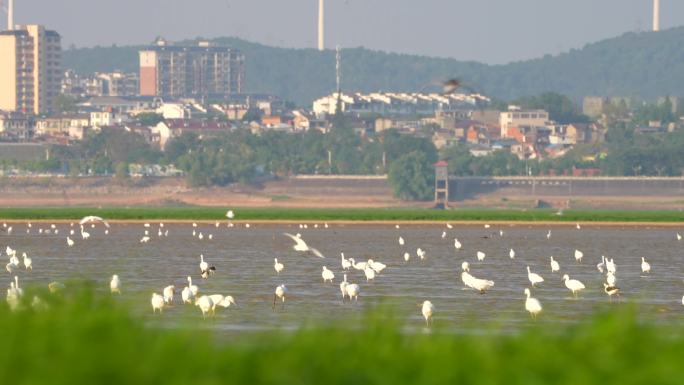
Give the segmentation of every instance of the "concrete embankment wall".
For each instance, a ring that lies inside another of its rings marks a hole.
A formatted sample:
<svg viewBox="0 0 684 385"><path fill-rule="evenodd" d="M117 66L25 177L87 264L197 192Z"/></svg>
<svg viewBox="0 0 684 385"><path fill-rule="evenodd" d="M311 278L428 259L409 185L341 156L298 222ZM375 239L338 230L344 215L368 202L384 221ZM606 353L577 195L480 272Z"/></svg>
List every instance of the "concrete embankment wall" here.
<svg viewBox="0 0 684 385"><path fill-rule="evenodd" d="M534 177L530 178L520 177L451 177L449 181L449 198L453 201L476 198L483 195L490 194L506 196L530 196L570 197L583 196L627 197L634 196L673 197L680 196L684 198L684 178L649 178L627 177Z"/></svg>

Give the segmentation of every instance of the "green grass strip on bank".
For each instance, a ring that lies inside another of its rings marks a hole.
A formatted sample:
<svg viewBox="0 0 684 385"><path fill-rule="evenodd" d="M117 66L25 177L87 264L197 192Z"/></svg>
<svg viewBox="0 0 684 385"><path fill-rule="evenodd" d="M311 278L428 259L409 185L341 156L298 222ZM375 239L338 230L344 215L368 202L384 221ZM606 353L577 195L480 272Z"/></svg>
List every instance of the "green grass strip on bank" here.
<svg viewBox="0 0 684 385"><path fill-rule="evenodd" d="M684 222L684 211L576 210L567 210L558 216L556 210L539 209L519 210L477 209L458 209L442 210L415 208L321 209L278 208L235 208L236 220L342 221L530 221L587 222ZM44 208L0 208L0 219L7 220L75 220L87 215L97 215L112 220L225 220L226 208L206 207L133 207L127 208L119 207L99 208L77 207L48 207Z"/></svg>
<svg viewBox="0 0 684 385"><path fill-rule="evenodd" d="M435 327L430 333L408 331L401 322L370 314L356 324L313 325L296 331L224 332L211 329L211 321L202 321L199 312L194 324L177 327L159 326L167 315L135 315L123 301L92 289L80 290L69 284L62 295L51 295L45 290L27 289L21 310L11 312L3 300L0 304L0 383L7 384L268 384L509 384L602 384L681 384L683 379L684 329L678 325L659 325L650 321L639 321L631 307L614 308L575 325L530 323L517 333L502 334L494 330L473 334ZM47 305L47 309L34 310L30 304L36 292Z"/></svg>

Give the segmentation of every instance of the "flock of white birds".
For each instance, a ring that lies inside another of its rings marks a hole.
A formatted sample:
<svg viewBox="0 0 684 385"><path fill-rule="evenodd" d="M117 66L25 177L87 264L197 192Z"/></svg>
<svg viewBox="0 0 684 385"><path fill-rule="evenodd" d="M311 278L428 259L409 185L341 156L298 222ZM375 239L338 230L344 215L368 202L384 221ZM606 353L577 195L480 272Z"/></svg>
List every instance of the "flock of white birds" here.
<svg viewBox="0 0 684 385"><path fill-rule="evenodd" d="M342 300L357 301L361 293L361 284L348 281L348 271L353 269L363 272L367 283L375 280L388 265L373 259L359 261L340 253L340 266L344 274L339 286ZM238 305L232 296L220 294L201 294L198 286L192 282L192 275L187 275L187 284L180 291L182 304L192 304L199 308L204 318L214 316L217 308L226 308ZM23 291L19 284L19 279L16 273L22 268L28 272L33 271L33 262L26 252L21 253L22 261L18 257L18 251L7 245L5 252L9 259L5 270L13 277L7 290L7 302L11 309L15 309L19 306ZM109 223L102 218L95 216L86 216L76 225L72 222L66 240L67 247L74 247L79 236L84 242L90 238L90 234L86 231L87 225L94 227L98 224L105 226L104 235L109 234ZM617 265L613 259L602 256L600 261L596 266L597 271L604 276L603 290L612 302L612 296L619 296L621 290L617 285ZM539 300L533 297L531 289L546 282L541 274L532 270L531 266L526 266L529 287L524 288L524 308L535 319L542 311L543 307ZM461 279L466 288L472 289L484 294L495 285L495 281L472 275L470 261L463 261L461 265ZM157 292L152 293L150 302L154 313L162 313L165 308L173 305L177 292L176 285L169 285L161 289L161 295ZM324 255L317 249L310 246L300 234L282 233L294 242L292 248L297 252L325 259ZM581 281L572 278L567 274L563 274L562 282L576 299L586 287ZM280 308L284 309L288 290L285 284L279 284L273 292L273 311L280 302ZM200 254L198 267L200 276L204 279L208 279L218 270ZM435 307L429 299L422 303L421 312L427 326L431 325ZM122 283L119 275L113 274L110 281L110 290L112 294L122 294ZM323 283L332 283L335 278L335 272L323 265L321 275ZM59 234L59 228L54 224L45 227L40 226L37 230L38 234ZM140 243L148 243L151 238L151 223L145 223ZM205 234L197 230L197 223L193 223L192 235L200 240L213 238L212 234ZM551 273L557 273L561 271L560 263L551 256L549 265ZM645 257L641 257L641 274L650 274L651 266ZM47 286L52 293L62 290L66 287L61 282L52 282ZM287 267L275 257L273 267L277 276ZM169 234L163 223L158 223L157 237L168 237ZM417 259L424 260L428 253L420 247L414 252ZM573 254L576 262L581 263L585 254L577 248ZM36 295L30 304L35 307L45 307L44 302ZM233 227L234 212L230 209L226 214L228 227ZM487 256L483 251L476 251L475 256L477 262L484 261ZM3 222L2 229L6 234L11 235L14 227ZM413 256L411 252L403 252L404 263L408 263ZM463 246L457 237L453 244L455 251L459 251ZM406 240L400 235L397 242L403 248L406 244ZM511 248L508 253L509 259L515 259L517 253ZM27 223L26 233L30 234L33 229L32 223ZM675 241L682 241L682 236L676 232ZM550 229L546 234L547 240L553 236ZM504 230L498 230L498 236L503 238ZM306 229L309 225L299 224L300 229ZM446 238L447 234L446 230L441 233L441 238ZM452 229L453 225L446 223L447 230ZM492 233L487 236L496 237L497 233ZM581 229L580 224L576 224L577 231ZM328 228L328 224L324 223L321 227ZM489 229L491 225L484 225L485 229ZM217 229L221 223L215 222ZM250 224L243 224L248 229ZM684 306L684 295L681 302ZM397 223L396 230L401 227Z"/></svg>

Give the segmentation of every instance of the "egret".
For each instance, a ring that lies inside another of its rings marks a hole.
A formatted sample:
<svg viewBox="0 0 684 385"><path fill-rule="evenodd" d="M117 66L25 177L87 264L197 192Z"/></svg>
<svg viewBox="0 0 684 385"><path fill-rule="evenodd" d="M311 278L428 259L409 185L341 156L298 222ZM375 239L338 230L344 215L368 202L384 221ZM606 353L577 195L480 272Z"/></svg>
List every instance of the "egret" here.
<svg viewBox="0 0 684 385"><path fill-rule="evenodd" d="M648 262L646 262L644 257L642 257L641 268L643 273L650 273L651 266L650 265Z"/></svg>
<svg viewBox="0 0 684 385"><path fill-rule="evenodd" d="M604 272L605 262L605 256L602 255L602 260L601 262L596 265L598 266L596 266L599 272L602 273Z"/></svg>
<svg viewBox="0 0 684 385"><path fill-rule="evenodd" d="M606 277L606 282L611 286L615 286L616 284L616 277L613 273L609 272L607 272Z"/></svg>
<svg viewBox="0 0 684 385"><path fill-rule="evenodd" d="M110 284L110 292L113 293L121 294L120 285L121 287L119 276L115 274L114 274L111 279Z"/></svg>
<svg viewBox="0 0 684 385"><path fill-rule="evenodd" d="M546 238L549 239L550 239L551 235L551 230L548 230L547 235L546 233Z"/></svg>
<svg viewBox="0 0 684 385"><path fill-rule="evenodd" d="M151 299L151 303L153 310L153 315L158 309L160 313L161 314L166 302L165 303L164 297L156 293L153 293Z"/></svg>
<svg viewBox="0 0 684 385"><path fill-rule="evenodd" d="M342 294L342 297L343 303L346 296L346 286L348 285L347 278L347 274L344 274L344 278L342 282L341 282L339 286Z"/></svg>
<svg viewBox="0 0 684 385"><path fill-rule="evenodd" d="M202 273L208 270L209 269L209 265L205 260L204 262L203 254L201 254L200 257L200 265L199 263L200 272L202 272Z"/></svg>
<svg viewBox="0 0 684 385"><path fill-rule="evenodd" d="M82 239L86 240L90 238L90 233L87 232L82 229L84 228L81 228L81 233Z"/></svg>
<svg viewBox="0 0 684 385"><path fill-rule="evenodd" d="M228 210L226 214L226 217L229 219L234 219L235 216L233 211L232 210Z"/></svg>
<svg viewBox="0 0 684 385"><path fill-rule="evenodd" d="M372 280L374 280L376 273L375 275L375 270L374 270L367 265L365 269L364 268L364 273L368 282Z"/></svg>
<svg viewBox="0 0 684 385"><path fill-rule="evenodd" d="M403 246L405 243L404 238L400 236L398 240L399 244L399 245Z"/></svg>
<svg viewBox="0 0 684 385"><path fill-rule="evenodd" d="M278 286L277 286L274 293L273 308L274 310L275 308L275 304L277 299L281 299L282 303L282 307L284 310L285 295L287 291L286 285L282 284Z"/></svg>
<svg viewBox="0 0 684 385"><path fill-rule="evenodd" d="M536 284L544 282L544 279L539 274L533 273L530 271L530 267L528 266L527 265L528 279L534 288Z"/></svg>
<svg viewBox="0 0 684 385"><path fill-rule="evenodd" d="M10 262L9 261L6 265L6 270L9 274L13 274L14 270L14 265Z"/></svg>
<svg viewBox="0 0 684 385"><path fill-rule="evenodd" d="M432 303L428 300L425 300L422 305L422 314L425 319L426 323L426 326L429 327L432 321L432 319L434 311L434 307Z"/></svg>
<svg viewBox="0 0 684 385"><path fill-rule="evenodd" d="M173 302L175 291L175 286L173 285L168 285L170 286L166 286L163 290L163 300L165 304L173 304Z"/></svg>
<svg viewBox="0 0 684 385"><path fill-rule="evenodd" d="M147 235L146 235L142 237L139 242L142 243L148 243L150 239L151 238Z"/></svg>
<svg viewBox="0 0 684 385"><path fill-rule="evenodd" d="M529 289L525 287L524 294L526 295L525 308L531 315L535 319L538 314L542 311L542 307L540 303L537 299L532 297Z"/></svg>
<svg viewBox="0 0 684 385"><path fill-rule="evenodd" d="M367 261L367 265L369 265L371 269L372 269L377 273L379 274L380 273L386 268L386 265L380 262L370 259Z"/></svg>
<svg viewBox="0 0 684 385"><path fill-rule="evenodd" d="M189 289L192 293L193 297L196 297L199 291L199 289L197 285L193 285L191 276L188 276L187 279L188 283L188 287Z"/></svg>
<svg viewBox="0 0 684 385"><path fill-rule="evenodd" d="M350 261L345 258L344 253L341 253L341 265L343 270L349 270L351 266L352 266Z"/></svg>
<svg viewBox="0 0 684 385"><path fill-rule="evenodd" d="M682 239L682 235L678 233L676 235L676 239L679 241L683 240Z"/></svg>
<svg viewBox="0 0 684 385"><path fill-rule="evenodd" d="M356 262L355 259L350 257L350 258L347 259L352 263L352 267L357 270L365 270L367 265L367 262Z"/></svg>
<svg viewBox="0 0 684 385"><path fill-rule="evenodd" d="M579 223L576 223L576 229L579 230L581 229L581 227Z"/></svg>
<svg viewBox="0 0 684 385"><path fill-rule="evenodd" d="M617 295L619 298L619 293L620 289L616 286L612 285L610 285L607 283L603 283L604 288L604 292L609 295L610 300L612 301L612 297L613 295Z"/></svg>
<svg viewBox="0 0 684 385"><path fill-rule="evenodd" d="M192 292L189 287L185 286L182 291L181 294L182 300L184 304L191 304L194 297L193 293Z"/></svg>
<svg viewBox="0 0 684 385"><path fill-rule="evenodd" d="M463 271L469 272L469 263L466 261L464 261L461 266Z"/></svg>
<svg viewBox="0 0 684 385"><path fill-rule="evenodd" d="M574 254L574 256L577 262L581 263L581 261L583 257L583 252L577 249L575 249Z"/></svg>
<svg viewBox="0 0 684 385"><path fill-rule="evenodd" d="M617 266L616 265L613 258L609 259L606 259L606 270L611 273L614 274L616 273Z"/></svg>
<svg viewBox="0 0 684 385"><path fill-rule="evenodd" d="M405 261L405 262L409 262L410 258L410 253L406 252L405 252L403 256L403 257Z"/></svg>
<svg viewBox="0 0 684 385"><path fill-rule="evenodd" d="M358 299L358 297L360 293L360 286L357 284L347 284L345 288L347 296L351 299L354 299L356 302Z"/></svg>
<svg viewBox="0 0 684 385"><path fill-rule="evenodd" d="M484 252L478 251L477 252L477 257L478 261L483 261L485 259L486 255Z"/></svg>
<svg viewBox="0 0 684 385"><path fill-rule="evenodd" d="M456 238L454 240L454 247L458 250L460 250L462 247L462 245L460 241Z"/></svg>
<svg viewBox="0 0 684 385"><path fill-rule="evenodd" d="M332 283L334 278L334 273L325 266L323 266L322 271L322 275L321 273L324 282L330 281L330 283Z"/></svg>
<svg viewBox="0 0 684 385"><path fill-rule="evenodd" d="M306 242L302 239L300 234L294 235L287 233L283 233L292 239L296 243L293 247L294 250L304 252L310 251L315 255L320 258L325 258L322 253L316 249L308 246Z"/></svg>
<svg viewBox="0 0 684 385"><path fill-rule="evenodd" d="M426 254L427 253L423 250L424 249L418 248L416 252L417 256L422 260L425 258Z"/></svg>
<svg viewBox="0 0 684 385"><path fill-rule="evenodd" d="M195 300L195 305L199 307L202 312L203 318L205 320L208 313L211 317L213 314L214 306L213 302L209 296L203 295Z"/></svg>
<svg viewBox="0 0 684 385"><path fill-rule="evenodd" d="M563 276L563 280L564 282L566 287L572 292L574 297L577 298L577 295L580 291L585 289L585 285L581 282L579 280L571 279L570 279L567 273Z"/></svg>
<svg viewBox="0 0 684 385"><path fill-rule="evenodd" d="M102 218L98 216L85 216L80 220L79 224L82 226L85 224L90 223L99 222L103 223L106 227L110 227L108 222Z"/></svg>
<svg viewBox="0 0 684 385"><path fill-rule="evenodd" d="M485 229L489 229L491 226L489 224L485 224L484 227Z"/></svg>
<svg viewBox="0 0 684 385"><path fill-rule="evenodd" d="M31 270L32 272L32 259L28 257L26 253L24 253L26 252L22 253L23 260L23 264L24 264L26 270Z"/></svg>
<svg viewBox="0 0 684 385"><path fill-rule="evenodd" d="M514 250L511 248L509 252L509 255L510 259L514 259L516 254Z"/></svg>
<svg viewBox="0 0 684 385"><path fill-rule="evenodd" d="M446 231L443 231L441 237L443 239L445 238L447 234Z"/></svg>
<svg viewBox="0 0 684 385"><path fill-rule="evenodd" d="M554 259L552 255L550 258L551 270L552 272L556 272L560 270L560 268L559 263L555 260Z"/></svg>
<svg viewBox="0 0 684 385"><path fill-rule="evenodd" d="M446 223L446 227L449 229L452 229L453 227L450 223Z"/></svg>
<svg viewBox="0 0 684 385"><path fill-rule="evenodd" d="M461 275L462 280L466 286L479 291L481 294L485 294L487 290L494 286L494 281L481 279L476 278L469 273L468 265L465 263L462 265L463 271Z"/></svg>
<svg viewBox="0 0 684 385"><path fill-rule="evenodd" d="M277 258L274 258L274 268L278 276L283 269L284 269L284 265L281 263L279 263Z"/></svg>

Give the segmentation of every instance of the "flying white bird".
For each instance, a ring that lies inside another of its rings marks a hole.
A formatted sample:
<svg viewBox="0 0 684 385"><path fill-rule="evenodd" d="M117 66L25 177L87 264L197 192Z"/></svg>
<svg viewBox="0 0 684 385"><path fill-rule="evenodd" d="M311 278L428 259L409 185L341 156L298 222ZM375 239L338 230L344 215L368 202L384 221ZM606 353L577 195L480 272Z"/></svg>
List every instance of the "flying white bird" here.
<svg viewBox="0 0 684 385"><path fill-rule="evenodd" d="M108 222L102 218L98 216L86 216L81 219L79 223L82 227L85 224L89 223L100 222L104 224L108 229L110 226Z"/></svg>
<svg viewBox="0 0 684 385"><path fill-rule="evenodd" d="M294 235L287 233L282 233L291 238L296 244L292 247L296 251L305 252L310 251L315 255L320 258L325 258L321 252L314 248L309 247L306 242L302 239L300 234Z"/></svg>

